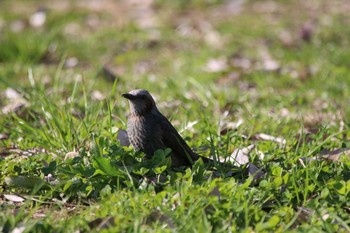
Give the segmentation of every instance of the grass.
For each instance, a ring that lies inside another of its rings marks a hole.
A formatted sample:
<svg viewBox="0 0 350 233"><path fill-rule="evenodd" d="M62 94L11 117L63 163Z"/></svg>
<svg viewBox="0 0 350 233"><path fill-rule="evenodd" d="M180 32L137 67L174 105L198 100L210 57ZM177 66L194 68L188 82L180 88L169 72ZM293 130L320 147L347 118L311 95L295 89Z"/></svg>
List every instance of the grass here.
<svg viewBox="0 0 350 233"><path fill-rule="evenodd" d="M346 1L337 0L335 4L314 1L312 5L301 1L272 1L267 3L248 1L231 8L228 1L180 1L176 3L155 0L152 5L107 1L98 6L89 3L54 1L49 5L43 1L17 1L0 2L0 108L0 230L11 233L14 229L24 232L222 232L349 232L350 160L348 154L331 161L327 151L349 148L350 80L348 69L348 22ZM142 154L121 145L117 138L118 130L126 128L128 104L120 95L135 88L148 89L154 96L162 113L169 118L192 148L206 156L228 157L236 149L256 145L249 155L249 161L262 170L263 176L257 179L247 173L247 164L233 168L218 165L211 169L198 160L192 168L172 170L166 151L158 151L151 160L145 161ZM29 19L41 6L46 10L46 21L42 26L32 27ZM261 133L284 139L285 144L258 138ZM239 127L229 126L240 121ZM113 73L113 77L106 75L106 71Z"/></svg>

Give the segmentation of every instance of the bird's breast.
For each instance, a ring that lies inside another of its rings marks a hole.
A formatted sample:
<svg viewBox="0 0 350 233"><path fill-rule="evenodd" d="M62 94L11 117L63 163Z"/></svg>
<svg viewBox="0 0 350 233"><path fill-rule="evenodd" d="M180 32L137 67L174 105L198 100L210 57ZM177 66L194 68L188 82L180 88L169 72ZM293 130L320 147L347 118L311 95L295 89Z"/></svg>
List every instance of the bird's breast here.
<svg viewBox="0 0 350 233"><path fill-rule="evenodd" d="M165 148L162 142L162 134L160 126L156 119L151 116L153 115L145 116L130 115L128 119L128 123L127 130L129 137L129 139L133 147L137 151L141 151L145 153L151 157L157 149Z"/></svg>

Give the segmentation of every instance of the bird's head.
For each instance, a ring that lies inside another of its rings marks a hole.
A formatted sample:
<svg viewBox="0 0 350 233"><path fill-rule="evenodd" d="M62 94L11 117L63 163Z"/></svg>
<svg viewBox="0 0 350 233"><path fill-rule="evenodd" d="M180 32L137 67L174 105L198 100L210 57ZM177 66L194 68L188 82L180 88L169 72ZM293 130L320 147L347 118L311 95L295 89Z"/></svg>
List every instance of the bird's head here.
<svg viewBox="0 0 350 233"><path fill-rule="evenodd" d="M131 114L140 115L142 115L149 112L158 110L157 109L153 98L147 90L139 89L135 90L133 90L128 93L123 94L122 96L127 99L129 100Z"/></svg>

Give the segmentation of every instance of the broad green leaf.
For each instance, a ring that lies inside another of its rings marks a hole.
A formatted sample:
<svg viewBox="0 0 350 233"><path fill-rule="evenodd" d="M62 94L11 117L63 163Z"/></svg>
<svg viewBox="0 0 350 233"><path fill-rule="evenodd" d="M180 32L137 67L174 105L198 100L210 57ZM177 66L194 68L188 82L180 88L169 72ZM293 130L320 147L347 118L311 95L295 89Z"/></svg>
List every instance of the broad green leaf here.
<svg viewBox="0 0 350 233"><path fill-rule="evenodd" d="M329 189L327 188L323 188L325 189L322 189L321 193L320 198L324 199L325 198L329 195Z"/></svg>
<svg viewBox="0 0 350 233"><path fill-rule="evenodd" d="M93 161L93 165L95 168L101 170L99 171L95 170L95 174L99 174L113 176L123 176L124 174L124 173L120 171L117 167L112 165L110 160L101 156L95 156Z"/></svg>
<svg viewBox="0 0 350 233"><path fill-rule="evenodd" d="M5 183L10 186L14 186L29 189L49 189L50 187L50 185L40 178L36 177L15 176L14 176L9 176L11 177L5 177Z"/></svg>
<svg viewBox="0 0 350 233"><path fill-rule="evenodd" d="M276 177L273 182L273 184L277 187L281 186L283 182L283 181L282 177Z"/></svg>
<svg viewBox="0 0 350 233"><path fill-rule="evenodd" d="M268 226L269 228L273 228L273 227L277 226L277 225L280 221L280 217L276 215L272 216L268 221Z"/></svg>
<svg viewBox="0 0 350 233"><path fill-rule="evenodd" d="M167 166L165 165L163 166L157 167L153 169L155 173L156 174L160 174L166 170L167 168Z"/></svg>

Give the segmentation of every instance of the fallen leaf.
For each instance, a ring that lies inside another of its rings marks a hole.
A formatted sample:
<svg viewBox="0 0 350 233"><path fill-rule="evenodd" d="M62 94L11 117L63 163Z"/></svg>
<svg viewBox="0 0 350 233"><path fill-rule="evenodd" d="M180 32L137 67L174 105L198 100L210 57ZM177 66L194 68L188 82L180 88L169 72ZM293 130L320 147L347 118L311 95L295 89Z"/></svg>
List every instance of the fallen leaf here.
<svg viewBox="0 0 350 233"><path fill-rule="evenodd" d="M217 48L222 48L223 46L223 39L221 34L217 31L213 30L212 26L204 31L204 39L207 44L212 47Z"/></svg>
<svg viewBox="0 0 350 233"><path fill-rule="evenodd" d="M289 31L285 30L282 30L278 35L279 38L284 46L288 48L295 47L296 45L295 40L292 36L292 35Z"/></svg>
<svg viewBox="0 0 350 233"><path fill-rule="evenodd" d="M132 1L126 1L127 4L129 4L130 9L133 9L130 16L131 18L136 24L139 28L144 29L148 29L150 30L157 27L158 25L158 20L157 16L158 16L153 6L154 1L152 0L134 0Z"/></svg>
<svg viewBox="0 0 350 233"><path fill-rule="evenodd" d="M303 158L299 158L298 160L300 164L301 164L303 168L306 168L306 166L303 160ZM312 160L311 158L310 160Z"/></svg>
<svg viewBox="0 0 350 233"><path fill-rule="evenodd" d="M73 151L71 152L66 153L64 160L71 159L72 159L79 156L79 152Z"/></svg>
<svg viewBox="0 0 350 233"><path fill-rule="evenodd" d="M223 71L227 69L227 62L225 58L217 58L215 59L210 59L205 66L204 70L208 72L214 72L212 73L219 72Z"/></svg>
<svg viewBox="0 0 350 233"><path fill-rule="evenodd" d="M23 202L25 199L19 196L15 195L4 194L4 197L8 200L14 202Z"/></svg>
<svg viewBox="0 0 350 233"><path fill-rule="evenodd" d="M272 141L278 143L282 145L285 145L286 144L286 140L280 137L275 137L267 134L262 133L254 135L253 139L258 140L268 141Z"/></svg>
<svg viewBox="0 0 350 233"><path fill-rule="evenodd" d="M66 59L64 63L65 68L73 68L77 66L79 62L77 58L75 57L70 57Z"/></svg>
<svg viewBox="0 0 350 233"><path fill-rule="evenodd" d="M26 27L26 23L22 20L17 20L12 22L11 21L10 28L12 32L19 32L23 31Z"/></svg>
<svg viewBox="0 0 350 233"><path fill-rule="evenodd" d="M97 15L93 14L89 14L86 18L85 21L86 25L91 29L94 30L98 29L101 24L100 19Z"/></svg>
<svg viewBox="0 0 350 233"><path fill-rule="evenodd" d="M0 140L5 140L9 138L9 135L6 133L0 133Z"/></svg>
<svg viewBox="0 0 350 233"><path fill-rule="evenodd" d="M267 59L263 60L263 69L267 71L273 71L278 70L280 66L279 65L276 60L274 60L270 58L271 59Z"/></svg>
<svg viewBox="0 0 350 233"><path fill-rule="evenodd" d="M238 121L236 122L228 122L224 121L220 122L221 127L222 129L220 131L220 135L226 135L229 131L236 130L239 126L243 124L243 119L238 119Z"/></svg>
<svg viewBox="0 0 350 233"><path fill-rule="evenodd" d="M349 157L350 159L350 148L342 148L331 151L327 150L325 150L321 151L320 156L324 159L332 161L337 161L341 160L344 157Z"/></svg>
<svg viewBox="0 0 350 233"><path fill-rule="evenodd" d="M231 73L224 75L226 76L221 77L218 79L216 81L217 84L225 86L228 85L233 85L240 79L241 75L239 72L235 72L236 71L232 72L229 72Z"/></svg>
<svg viewBox="0 0 350 233"><path fill-rule="evenodd" d="M39 10L32 15L31 15L29 19L29 23L32 27L37 28L41 27L45 24L46 20L46 10L44 9L39 9Z"/></svg>
<svg viewBox="0 0 350 233"><path fill-rule="evenodd" d="M239 166L249 163L249 154L255 147L255 145L253 144L241 149L236 148L230 156L229 159L234 165ZM225 160L224 158L220 158L220 162L224 162Z"/></svg>
<svg viewBox="0 0 350 233"><path fill-rule="evenodd" d="M193 130L193 126L197 124L199 122L197 121L191 121L187 123L185 127L184 127L180 130L179 131L180 134L184 132L185 131L189 130Z"/></svg>
<svg viewBox="0 0 350 233"><path fill-rule="evenodd" d="M10 232L13 233L21 233L25 231L26 227L22 226L20 227L16 227Z"/></svg>
<svg viewBox="0 0 350 233"><path fill-rule="evenodd" d="M7 88L4 93L6 98L11 100L15 99L19 99L23 97L15 90L11 88Z"/></svg>
<svg viewBox="0 0 350 233"><path fill-rule="evenodd" d="M80 37L83 30L82 29L82 25L76 22L69 22L71 23L67 23L63 29L63 33L67 36L76 36L80 35Z"/></svg>
<svg viewBox="0 0 350 233"><path fill-rule="evenodd" d="M94 100L99 101L103 101L101 100L105 99L105 96L102 94L103 93L97 90L93 90L91 94L91 98Z"/></svg>
<svg viewBox="0 0 350 233"><path fill-rule="evenodd" d="M37 212L33 214L33 218L43 218L47 216L45 213L39 213Z"/></svg>
<svg viewBox="0 0 350 233"><path fill-rule="evenodd" d="M281 117L285 117L290 116L290 112L287 108L284 108L280 109L280 115Z"/></svg>
<svg viewBox="0 0 350 233"><path fill-rule="evenodd" d="M28 106L28 102L23 99L15 99L8 104L3 107L2 110L3 113L6 114L13 113L11 112L17 113L24 109L24 108Z"/></svg>
<svg viewBox="0 0 350 233"><path fill-rule="evenodd" d="M236 54L233 54L230 60L230 64L234 67L239 68L243 70L248 70L252 67L253 63L252 60L246 57L239 53L234 53Z"/></svg>
<svg viewBox="0 0 350 233"><path fill-rule="evenodd" d="M322 220L324 220L324 221L328 219L330 216L331 215L327 213L322 216Z"/></svg>
<svg viewBox="0 0 350 233"><path fill-rule="evenodd" d="M267 49L263 49L260 51L260 55L261 57L262 63L260 68L266 71L275 71L280 69L280 66L278 62L274 59L272 57L268 51Z"/></svg>

